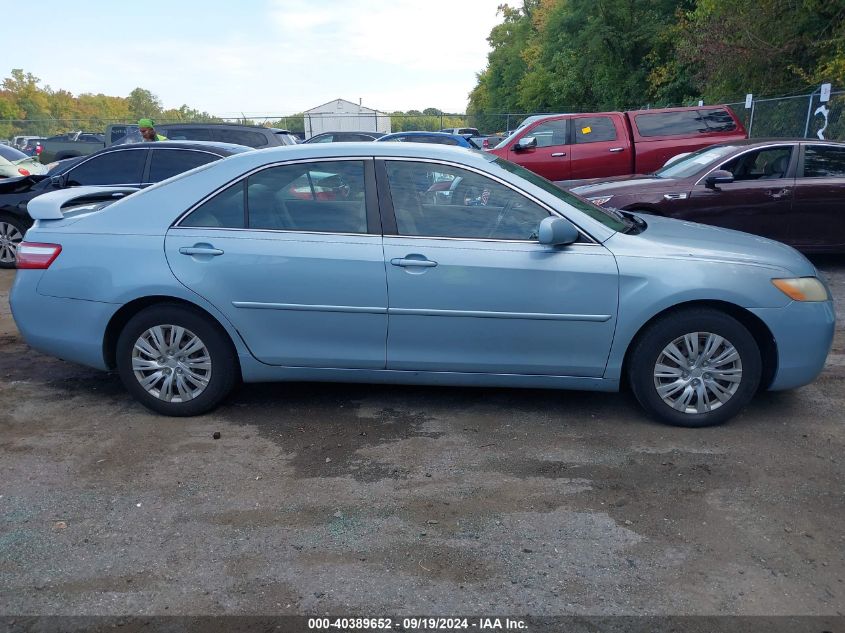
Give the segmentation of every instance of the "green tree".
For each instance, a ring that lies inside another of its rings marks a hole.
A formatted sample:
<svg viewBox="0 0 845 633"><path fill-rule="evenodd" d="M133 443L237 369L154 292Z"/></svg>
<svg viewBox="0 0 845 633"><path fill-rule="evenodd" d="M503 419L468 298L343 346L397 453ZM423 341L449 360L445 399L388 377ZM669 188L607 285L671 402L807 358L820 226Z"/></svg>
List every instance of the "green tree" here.
<svg viewBox="0 0 845 633"><path fill-rule="evenodd" d="M134 119L138 119L144 117L158 117L162 111L162 105L158 97L148 90L138 87L131 91L127 99L130 115Z"/></svg>

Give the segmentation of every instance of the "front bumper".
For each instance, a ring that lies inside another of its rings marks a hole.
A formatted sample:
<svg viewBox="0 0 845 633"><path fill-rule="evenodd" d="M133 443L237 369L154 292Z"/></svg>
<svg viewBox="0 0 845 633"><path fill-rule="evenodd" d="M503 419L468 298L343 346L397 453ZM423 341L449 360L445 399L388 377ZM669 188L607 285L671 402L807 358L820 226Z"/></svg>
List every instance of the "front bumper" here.
<svg viewBox="0 0 845 633"><path fill-rule="evenodd" d="M835 326L835 313L833 301L824 302L793 302L782 308L758 308L749 310L757 316L768 326L774 337L778 353L778 367L769 390L775 391L789 389L805 385L813 381L823 369L833 339Z"/></svg>

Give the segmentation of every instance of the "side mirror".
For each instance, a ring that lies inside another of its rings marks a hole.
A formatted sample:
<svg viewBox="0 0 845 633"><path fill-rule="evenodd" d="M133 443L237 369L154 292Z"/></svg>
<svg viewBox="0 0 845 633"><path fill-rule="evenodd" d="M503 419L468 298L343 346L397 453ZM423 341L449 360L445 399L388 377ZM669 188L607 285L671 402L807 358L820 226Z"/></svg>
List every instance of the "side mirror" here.
<svg viewBox="0 0 845 633"><path fill-rule="evenodd" d="M65 185L65 174L50 177L50 185L56 188L63 188Z"/></svg>
<svg viewBox="0 0 845 633"><path fill-rule="evenodd" d="M540 222L538 234L538 240L541 244L553 246L559 246L571 244L577 241L580 236L578 229L567 219L559 217L547 217Z"/></svg>
<svg viewBox="0 0 845 633"><path fill-rule="evenodd" d="M734 182L734 177L732 173L726 170L717 170L713 172L706 178L704 183L707 188L716 190L719 184L728 184Z"/></svg>
<svg viewBox="0 0 845 633"><path fill-rule="evenodd" d="M531 136L527 136L520 139L514 146L514 151L524 151L530 149L535 149L537 146L537 142L536 137Z"/></svg>

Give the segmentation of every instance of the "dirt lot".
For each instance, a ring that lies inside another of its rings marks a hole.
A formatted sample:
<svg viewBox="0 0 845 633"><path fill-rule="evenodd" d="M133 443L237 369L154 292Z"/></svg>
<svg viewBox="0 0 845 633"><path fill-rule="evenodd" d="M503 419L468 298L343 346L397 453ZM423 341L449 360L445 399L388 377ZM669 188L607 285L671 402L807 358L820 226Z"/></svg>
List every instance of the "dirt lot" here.
<svg viewBox="0 0 845 633"><path fill-rule="evenodd" d="M19 338L7 305L14 271L0 271L0 613L5 614L454 614L840 614L845 608L845 513L843 463L845 440L845 335L841 322L827 368L814 384L790 393L764 394L726 427L701 430L674 429L648 421L627 394L303 384L245 386L214 414L184 421L152 415L129 398L116 377L35 354ZM818 260L838 297L845 297L845 259Z"/></svg>

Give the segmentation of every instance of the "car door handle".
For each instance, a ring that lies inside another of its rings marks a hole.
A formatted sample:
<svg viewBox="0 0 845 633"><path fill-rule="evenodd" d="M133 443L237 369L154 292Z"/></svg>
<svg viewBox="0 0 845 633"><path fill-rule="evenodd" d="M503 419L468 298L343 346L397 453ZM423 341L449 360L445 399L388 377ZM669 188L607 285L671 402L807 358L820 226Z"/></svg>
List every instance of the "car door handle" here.
<svg viewBox="0 0 845 633"><path fill-rule="evenodd" d="M616 153L624 151L624 148L620 147L616 147L618 148L613 148L609 149L609 152L612 153Z"/></svg>
<svg viewBox="0 0 845 633"><path fill-rule="evenodd" d="M789 189L780 189L778 190L768 190L767 192L770 197L774 199L780 199L789 196Z"/></svg>
<svg viewBox="0 0 845 633"><path fill-rule="evenodd" d="M433 267L437 266L437 262L425 259L392 258L390 262L393 266L406 267L412 266L423 267Z"/></svg>
<svg viewBox="0 0 845 633"><path fill-rule="evenodd" d="M566 156L566 153L564 152L556 152L551 154L552 157L562 157Z"/></svg>
<svg viewBox="0 0 845 633"><path fill-rule="evenodd" d="M178 250L181 254L193 256L196 255L218 256L224 254L224 251L210 246L200 246L198 245L193 247L182 247Z"/></svg>

